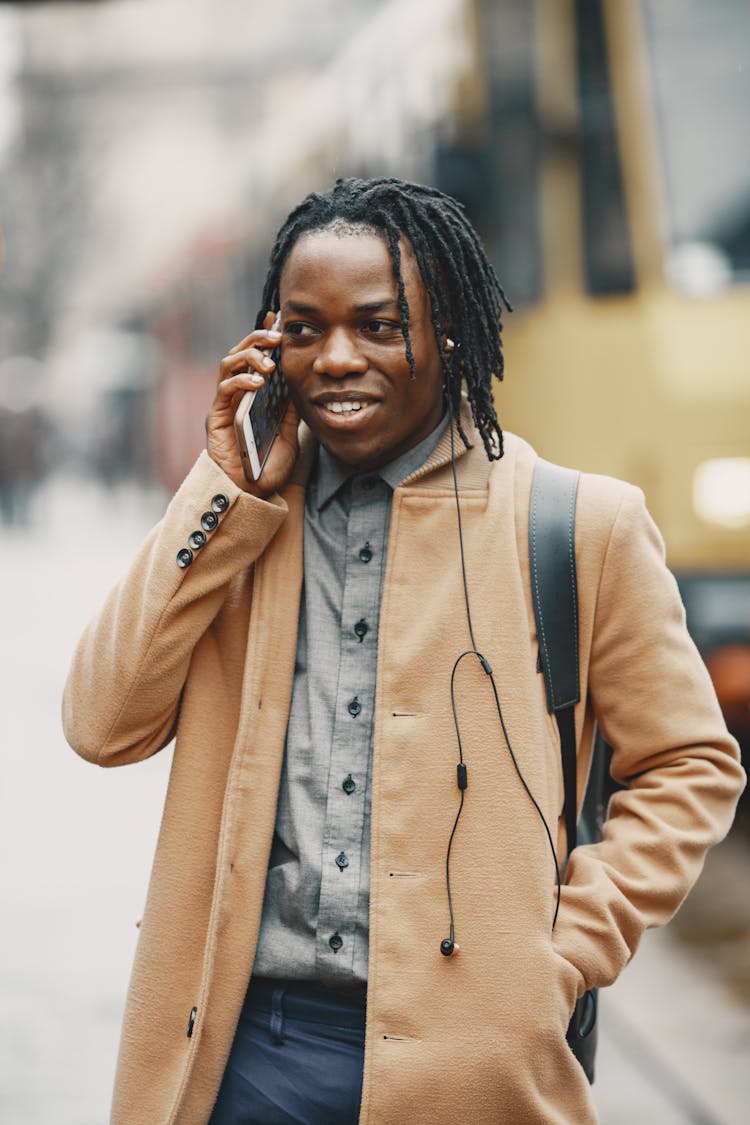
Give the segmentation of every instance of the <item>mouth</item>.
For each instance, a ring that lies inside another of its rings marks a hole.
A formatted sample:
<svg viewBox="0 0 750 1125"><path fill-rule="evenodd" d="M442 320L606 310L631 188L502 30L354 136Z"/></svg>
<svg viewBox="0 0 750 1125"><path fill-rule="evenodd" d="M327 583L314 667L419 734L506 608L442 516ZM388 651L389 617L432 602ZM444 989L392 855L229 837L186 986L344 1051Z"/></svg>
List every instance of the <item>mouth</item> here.
<svg viewBox="0 0 750 1125"><path fill-rule="evenodd" d="M325 410L329 411L336 414L345 414L353 412L359 412L366 403L362 400L347 400L341 401L333 400L329 402L321 404Z"/></svg>
<svg viewBox="0 0 750 1125"><path fill-rule="evenodd" d="M377 409L379 403L376 399L363 395L350 394L345 396L324 395L317 398L312 403L321 420L327 425L336 428L354 428L365 423Z"/></svg>

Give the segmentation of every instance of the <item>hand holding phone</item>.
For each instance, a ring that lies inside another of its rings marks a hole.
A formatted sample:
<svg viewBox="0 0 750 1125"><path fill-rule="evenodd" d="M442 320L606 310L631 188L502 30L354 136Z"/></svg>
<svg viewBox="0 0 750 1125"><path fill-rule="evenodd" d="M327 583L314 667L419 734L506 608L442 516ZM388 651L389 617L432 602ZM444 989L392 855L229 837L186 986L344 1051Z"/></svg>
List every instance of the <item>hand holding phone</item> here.
<svg viewBox="0 0 750 1125"><path fill-rule="evenodd" d="M260 477L285 413L288 401L288 388L280 368L280 349L277 345L269 355L275 366L264 378L264 383L259 389L246 392L241 400L234 418L234 425L244 473L249 482L257 481ZM271 331L278 331L281 318L277 316Z"/></svg>
<svg viewBox="0 0 750 1125"><path fill-rule="evenodd" d="M262 328L252 331L221 360L216 396L206 419L207 453L242 490L264 499L283 486L291 472L298 453L297 432L300 417L275 366L282 334L273 327L278 322L278 314L268 312ZM240 445L240 432L245 445L243 457ZM268 388L273 375L273 390ZM252 407L252 418L246 418Z"/></svg>

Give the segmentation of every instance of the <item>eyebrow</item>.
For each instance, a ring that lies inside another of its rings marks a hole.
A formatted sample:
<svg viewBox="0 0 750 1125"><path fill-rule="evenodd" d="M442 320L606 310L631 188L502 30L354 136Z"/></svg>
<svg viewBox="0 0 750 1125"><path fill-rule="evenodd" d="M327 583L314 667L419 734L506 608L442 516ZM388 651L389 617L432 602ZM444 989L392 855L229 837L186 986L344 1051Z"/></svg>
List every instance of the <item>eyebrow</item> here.
<svg viewBox="0 0 750 1125"><path fill-rule="evenodd" d="M387 308L398 308L398 304L396 300L390 297L377 301L369 302L355 306L354 312L359 313L371 313L381 311ZM290 300L284 303L285 307L291 311L300 314L316 314L319 310L315 305Z"/></svg>
<svg viewBox="0 0 750 1125"><path fill-rule="evenodd" d="M398 308L398 304L396 300L389 297L379 301L371 302L356 306L355 312L374 312L381 311L388 308Z"/></svg>

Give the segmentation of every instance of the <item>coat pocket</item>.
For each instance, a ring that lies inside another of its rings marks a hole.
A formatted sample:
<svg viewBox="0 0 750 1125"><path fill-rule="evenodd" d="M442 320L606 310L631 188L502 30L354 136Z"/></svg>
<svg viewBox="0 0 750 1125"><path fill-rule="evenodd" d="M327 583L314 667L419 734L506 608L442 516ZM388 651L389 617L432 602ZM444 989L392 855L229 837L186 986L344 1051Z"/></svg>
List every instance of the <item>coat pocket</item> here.
<svg viewBox="0 0 750 1125"><path fill-rule="evenodd" d="M578 999L585 991L585 982L579 969L553 948L553 954L557 969L559 1008L560 1023L564 1034L567 1030Z"/></svg>

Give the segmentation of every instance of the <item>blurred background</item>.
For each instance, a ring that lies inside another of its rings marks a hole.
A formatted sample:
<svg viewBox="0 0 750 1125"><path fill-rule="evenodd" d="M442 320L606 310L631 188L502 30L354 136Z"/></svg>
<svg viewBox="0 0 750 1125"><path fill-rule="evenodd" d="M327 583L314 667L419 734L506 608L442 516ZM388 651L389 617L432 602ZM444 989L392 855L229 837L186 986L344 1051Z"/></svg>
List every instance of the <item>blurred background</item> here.
<svg viewBox="0 0 750 1125"><path fill-rule="evenodd" d="M99 1125L106 1121L122 1007L169 765L169 752L127 771L95 771L64 750L58 704L73 644L199 452L219 358L252 326L275 228L300 196L341 176L391 174L434 184L464 201L516 309L506 325L507 380L497 393L500 419L550 459L627 479L643 487L680 584L691 630L712 674L729 726L750 757L750 5L742 0L196 0L0 3L0 559L3 873L0 1044L0 1119L7 1125ZM604 998L596 1096L604 1125L746 1122L750 1117L750 821L745 800L729 840L712 854L695 892L666 931L646 936L641 954Z"/></svg>

